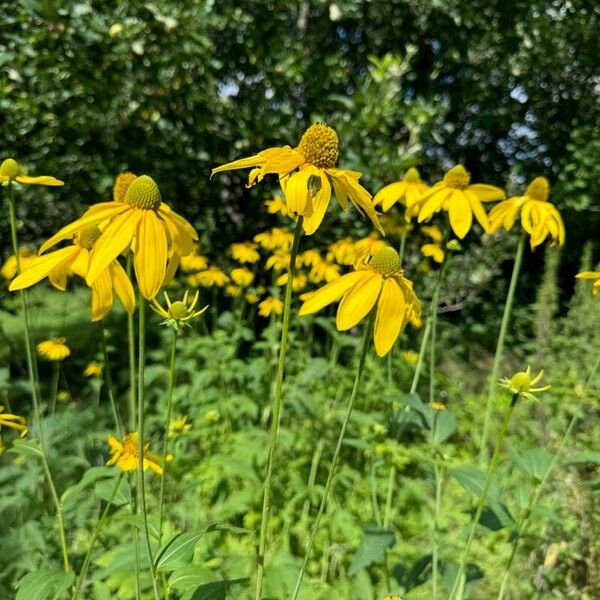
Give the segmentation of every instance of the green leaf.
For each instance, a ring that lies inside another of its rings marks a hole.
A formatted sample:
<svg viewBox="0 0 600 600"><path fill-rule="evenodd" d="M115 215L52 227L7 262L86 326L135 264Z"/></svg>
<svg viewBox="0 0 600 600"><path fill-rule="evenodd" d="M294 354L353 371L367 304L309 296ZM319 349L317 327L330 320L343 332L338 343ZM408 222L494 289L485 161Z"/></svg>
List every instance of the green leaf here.
<svg viewBox="0 0 600 600"><path fill-rule="evenodd" d="M351 576L361 569L375 562L379 562L383 560L386 549L392 547L395 542L395 536L394 531L369 525L363 529L363 536L361 543L354 556L348 572Z"/></svg>
<svg viewBox="0 0 600 600"><path fill-rule="evenodd" d="M457 428L456 420L452 412L447 409L439 411L430 408L431 411L436 414L432 415L430 426L433 434L433 444L441 444L455 432Z"/></svg>
<svg viewBox="0 0 600 600"><path fill-rule="evenodd" d="M387 396L387 398L396 401L400 402L406 405L415 410L425 417L427 417L430 410L428 406L424 404L419 395L417 394L404 393L393 396Z"/></svg>
<svg viewBox="0 0 600 600"><path fill-rule="evenodd" d="M43 452L37 440L31 439L15 439L9 451L26 456L32 456L40 458L44 457L43 456Z"/></svg>
<svg viewBox="0 0 600 600"><path fill-rule="evenodd" d="M195 547L198 542L206 533L206 529L182 533L176 535L161 548L155 560L155 566L157 570L169 571L189 564L192 560Z"/></svg>
<svg viewBox="0 0 600 600"><path fill-rule="evenodd" d="M182 592L185 592L189 590L195 590L199 586L205 583L214 577L214 572L210 569L204 566L196 564L188 565L174 570L169 579L169 585L174 588Z"/></svg>
<svg viewBox="0 0 600 600"><path fill-rule="evenodd" d="M231 585L248 581L248 578L237 578L239 579L216 581L207 583L199 586L189 597L190 600L225 600L228 588Z"/></svg>
<svg viewBox="0 0 600 600"><path fill-rule="evenodd" d="M114 477L114 469L109 467L101 466L93 467L86 470L78 483L66 489L61 496L61 503L66 504L71 500L75 498L87 487L100 479L111 477Z"/></svg>
<svg viewBox="0 0 600 600"><path fill-rule="evenodd" d="M29 573L18 582L18 591L16 596L16 600L37 600L56 599L64 597L64 594L72 584L76 575L72 572L66 573L45 569Z"/></svg>
<svg viewBox="0 0 600 600"><path fill-rule="evenodd" d="M572 458L568 461L563 464L568 465L580 465L585 464L596 465L600 464L600 451L585 451L579 453Z"/></svg>
<svg viewBox="0 0 600 600"><path fill-rule="evenodd" d="M449 469L448 473L466 490L473 494L474 496L479 497L482 495L486 477L485 473L479 469L472 467L456 467L458 468Z"/></svg>
<svg viewBox="0 0 600 600"><path fill-rule="evenodd" d="M535 481L540 482L549 468L553 458L547 451L541 448L532 448L519 452L512 444L508 443L507 446L509 455L518 467Z"/></svg>

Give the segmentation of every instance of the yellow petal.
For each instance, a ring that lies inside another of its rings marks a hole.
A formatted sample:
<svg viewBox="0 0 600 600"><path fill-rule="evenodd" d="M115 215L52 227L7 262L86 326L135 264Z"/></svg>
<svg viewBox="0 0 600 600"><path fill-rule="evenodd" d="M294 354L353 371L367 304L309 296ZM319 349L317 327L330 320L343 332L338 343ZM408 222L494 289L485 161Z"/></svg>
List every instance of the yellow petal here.
<svg viewBox="0 0 600 600"><path fill-rule="evenodd" d="M299 310L299 315L303 316L315 313L330 304L336 301L340 298L353 286L364 277L365 271L354 271L343 276L327 284L315 292L308 294L308 297Z"/></svg>
<svg viewBox="0 0 600 600"><path fill-rule="evenodd" d="M312 199L312 203L313 211L311 216L305 217L303 224L303 231L309 236L317 230L321 223L327 210L331 196L331 185L326 174L322 174L321 179L321 187L319 191Z"/></svg>
<svg viewBox="0 0 600 600"><path fill-rule="evenodd" d="M89 266L89 260L90 252L85 248L81 248L77 256L70 266L70 271L76 275L84 279L86 278Z"/></svg>
<svg viewBox="0 0 600 600"><path fill-rule="evenodd" d="M472 211L466 196L461 190L454 190L449 202L449 210L448 208L450 224L456 235L461 239L463 239L471 228L472 220Z"/></svg>
<svg viewBox="0 0 600 600"><path fill-rule="evenodd" d="M136 277L141 294L147 299L152 299L159 291L164 279L168 255L166 234L162 223L153 211L146 211L140 223L136 240L135 258L134 262Z"/></svg>
<svg viewBox="0 0 600 600"><path fill-rule="evenodd" d="M55 251L47 255L36 257L32 259L27 268L10 283L9 290L12 291L23 289L31 286L37 283L50 274L50 272L70 264L75 258L79 251L78 246L70 246Z"/></svg>
<svg viewBox="0 0 600 600"><path fill-rule="evenodd" d="M481 202L488 202L493 201L502 200L506 198L505 192L500 188L495 186L484 184L471 184L467 189L475 194Z"/></svg>
<svg viewBox="0 0 600 600"><path fill-rule="evenodd" d="M578 279L600 279L600 271L595 272L591 271L585 271L577 274L576 277Z"/></svg>
<svg viewBox="0 0 600 600"><path fill-rule="evenodd" d="M486 233L490 234L491 233L489 220L484 208L481 203L480 199L473 193L468 189L463 192L467 198L473 214Z"/></svg>
<svg viewBox="0 0 600 600"><path fill-rule="evenodd" d="M338 330L343 331L347 330L353 327L363 319L370 311L373 307L377 299L382 286L383 278L380 274L370 271L359 271L363 275L359 281L345 294L340 304L337 312L336 323Z"/></svg>
<svg viewBox="0 0 600 600"><path fill-rule="evenodd" d="M53 270L48 274L48 278L51 284L57 289L61 291L65 291L66 290L68 271L69 273L69 268L65 266L61 266Z"/></svg>
<svg viewBox="0 0 600 600"><path fill-rule="evenodd" d="M386 355L390 350L398 337L402 328L405 323L406 313L406 309L404 296L397 282L392 278L388 278L383 285L379 299L374 334L374 342L377 355L381 357Z"/></svg>
<svg viewBox="0 0 600 600"><path fill-rule="evenodd" d="M291 175L282 186L286 200L287 207L294 215L306 215L306 217L312 216L313 208L312 209L311 194L309 188L309 179L319 173L317 168L307 165ZM306 209L310 206L310 210Z"/></svg>
<svg viewBox="0 0 600 600"><path fill-rule="evenodd" d="M23 175L19 175L15 178L17 182L25 184L34 185L59 186L63 186L64 182L53 177L49 176L42 176L32 177Z"/></svg>
<svg viewBox="0 0 600 600"><path fill-rule="evenodd" d="M379 190L373 199L373 205L376 206L380 204L382 205L382 210L386 212L397 202L403 198L407 188L407 183L403 181L399 181L388 185Z"/></svg>
<svg viewBox="0 0 600 600"><path fill-rule="evenodd" d="M112 279L112 283L114 291L118 296L126 311L130 314L132 314L135 308L135 293L131 282L125 271L117 261L114 261L109 267L110 272Z"/></svg>
<svg viewBox="0 0 600 600"><path fill-rule="evenodd" d="M418 220L419 223L430 219L434 213L438 212L447 198L452 194L452 190L446 187L441 186L432 192L427 194L428 198L424 203L419 213Z"/></svg>
<svg viewBox="0 0 600 600"><path fill-rule="evenodd" d="M92 314L92 321L95 322L102 319L109 312L112 307L114 299L113 290L109 269L105 269L97 278L92 286L92 306L91 310Z"/></svg>

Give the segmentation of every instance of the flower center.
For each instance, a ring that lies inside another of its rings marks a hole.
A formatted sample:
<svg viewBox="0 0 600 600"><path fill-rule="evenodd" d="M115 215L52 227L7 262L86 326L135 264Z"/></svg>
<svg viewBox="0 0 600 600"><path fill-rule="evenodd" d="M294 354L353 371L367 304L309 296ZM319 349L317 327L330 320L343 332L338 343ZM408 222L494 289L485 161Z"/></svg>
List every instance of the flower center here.
<svg viewBox="0 0 600 600"><path fill-rule="evenodd" d="M324 124L315 124L308 128L302 137L297 149L307 162L319 168L328 168L335 167L339 158L338 137L334 129Z"/></svg>
<svg viewBox="0 0 600 600"><path fill-rule="evenodd" d="M123 453L131 456L138 457L138 445L137 440L129 434L123 438L122 445Z"/></svg>
<svg viewBox="0 0 600 600"><path fill-rule="evenodd" d="M421 181L419 173L417 169L413 167L413 168L408 169L408 170L405 174L403 179L405 182L414 183L418 183Z"/></svg>
<svg viewBox="0 0 600 600"><path fill-rule="evenodd" d="M4 160L0 166L0 176L7 177L10 179L13 179L19 175L21 171L20 167L16 160L9 158Z"/></svg>
<svg viewBox="0 0 600 600"><path fill-rule="evenodd" d="M444 176L443 180L449 187L457 189L464 189L469 185L470 181L470 175L466 170L464 166L459 164L450 169Z"/></svg>
<svg viewBox="0 0 600 600"><path fill-rule="evenodd" d="M118 202L124 202L127 191L137 176L130 172L125 172L118 175L115 181L113 189L113 201Z"/></svg>
<svg viewBox="0 0 600 600"><path fill-rule="evenodd" d="M385 246L376 252L369 261L369 267L373 270L379 273L385 277L387 277L401 272L401 265L398 253L391 246Z"/></svg>
<svg viewBox="0 0 600 600"><path fill-rule="evenodd" d="M189 313L188 308L184 302L180 301L174 301L171 305L168 311L169 316L175 320L179 320L183 319L188 316Z"/></svg>
<svg viewBox="0 0 600 600"><path fill-rule="evenodd" d="M81 231L75 236L75 240L76 244L82 247L87 249L91 249L95 241L100 237L102 232L96 225L92 227L88 228Z"/></svg>
<svg viewBox="0 0 600 600"><path fill-rule="evenodd" d="M510 384L512 388L520 393L526 392L530 389L531 385L531 379L528 373L524 372L517 372L510 380Z"/></svg>
<svg viewBox="0 0 600 600"><path fill-rule="evenodd" d="M134 180L129 186L125 195L125 202L137 208L145 210L154 210L158 208L162 201L161 195L158 187L155 181L150 177L146 175L142 175Z"/></svg>
<svg viewBox="0 0 600 600"><path fill-rule="evenodd" d="M544 177L537 177L530 183L526 191L526 195L536 200L543 201L547 201L549 193L549 184L548 180Z"/></svg>

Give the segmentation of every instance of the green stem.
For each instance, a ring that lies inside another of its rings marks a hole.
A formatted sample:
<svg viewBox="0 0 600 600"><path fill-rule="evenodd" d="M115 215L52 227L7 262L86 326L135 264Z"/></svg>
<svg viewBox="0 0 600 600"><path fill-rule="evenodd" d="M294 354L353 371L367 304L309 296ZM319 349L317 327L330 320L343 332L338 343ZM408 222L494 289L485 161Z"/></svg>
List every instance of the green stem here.
<svg viewBox="0 0 600 600"><path fill-rule="evenodd" d="M504 345L507 332L518 279L523 257L527 235L524 231L520 238L517 248L510 282L499 333L497 341L493 365L488 384L486 399L485 412L479 456L479 465L483 466L487 458L487 445L492 414L494 393L504 349Z"/></svg>
<svg viewBox="0 0 600 600"><path fill-rule="evenodd" d="M145 300L140 292L138 300L139 321L138 328L138 338L139 342L138 351L138 380L137 384L138 400L137 406L138 426L138 454L137 477L137 499L141 512L143 527L144 540L146 545L153 588L153 593L155 600L160 598L157 585L147 517L147 510L145 493L144 474L144 395L145 343Z"/></svg>
<svg viewBox="0 0 600 600"><path fill-rule="evenodd" d="M293 280L296 268L296 261L300 240L302 233L303 217L299 215L295 229L290 258L289 271L285 291L280 348L276 376L275 396L274 401L267 464L267 468L264 489L257 566L257 579L255 599L262 600L262 596L264 580L264 567L268 522L271 510L271 488L274 460L280 423L282 399L282 390L289 329L292 291Z"/></svg>
<svg viewBox="0 0 600 600"><path fill-rule="evenodd" d="M64 569L67 572L71 570L66 541L63 508L58 496L48 461L48 457L41 415L41 399L36 357L33 350L33 346L26 295L24 290L19 290L21 302L22 315L25 332L25 342L26 354L33 406L34 420L39 438L43 466L48 484L55 507ZM10 181L8 187L9 217L12 246L16 261L17 273L21 273L17 229L17 223L13 185Z"/></svg>
<svg viewBox="0 0 600 600"><path fill-rule="evenodd" d="M176 349L178 333L176 329L173 329L173 333L169 365L169 374L167 394L167 401L166 414L162 460L163 474L161 479L159 503L159 536L158 540L160 545L162 541L163 529L163 517L165 489L165 483L167 467L167 459L169 447L169 430L172 417L173 401L173 395L175 380L175 365Z"/></svg>
<svg viewBox="0 0 600 600"><path fill-rule="evenodd" d="M534 492L519 522L513 542L510 556L507 562L500 590L498 595L497 600L502 600L504 596L508 582L510 571L520 542L523 536L527 522L538 502L551 474L554 470L576 424L580 418L580 413L575 413L571 419L560 443L548 467L535 488ZM582 391L586 391L593 380L596 372L600 366L600 352L589 374Z"/></svg>
<svg viewBox="0 0 600 600"><path fill-rule="evenodd" d="M103 372L111 409L115 423L116 430L123 439L125 433L116 405L111 374L110 361L109 361L107 345L106 331L102 326L102 339L101 341L104 365Z"/></svg>
<svg viewBox="0 0 600 600"><path fill-rule="evenodd" d="M439 519L441 511L442 488L443 480L437 452L435 452L434 461L434 471L435 489L434 510L432 552L432 599L435 600L437 598L438 588L439 551Z"/></svg>
<svg viewBox="0 0 600 600"><path fill-rule="evenodd" d="M123 478L123 473L120 473L110 495L109 500L102 513L100 518L97 522L91 538L90 543L83 562L82 569L78 578L76 584L72 598L72 600L77 600L85 582L91 560L91 556L97 539L105 523L109 511L113 504Z"/></svg>
<svg viewBox="0 0 600 600"><path fill-rule="evenodd" d="M369 346L371 341L371 336L375 318L376 310L372 310L366 327L357 371L351 395L347 405L346 411L329 470L323 495L308 543L303 562L294 589L291 600L296 600L300 591L305 571L308 564L316 536L319 529L321 519L325 510L332 485L339 456L343 442L358 392Z"/></svg>
<svg viewBox="0 0 600 600"><path fill-rule="evenodd" d="M406 242L408 230L408 221L404 226L402 232L400 240L399 253L399 260L401 266L404 258Z"/></svg>
<svg viewBox="0 0 600 600"><path fill-rule="evenodd" d="M464 576L472 542L474 538L476 527L479 522L484 505L487 498L492 479L499 457L503 441L507 431L513 411L519 397L518 393L513 395L508 409L505 414L503 422L499 433L496 442L490 462L488 466L487 473L483 489L477 504L475 513L471 521L471 525L465 546L462 554L458 572L452 589L449 598L452 600L458 589L464 587L463 576Z"/></svg>
<svg viewBox="0 0 600 600"><path fill-rule="evenodd" d="M50 411L53 416L56 410L56 404L57 400L59 383L60 371L60 361L54 361L53 366L51 381Z"/></svg>

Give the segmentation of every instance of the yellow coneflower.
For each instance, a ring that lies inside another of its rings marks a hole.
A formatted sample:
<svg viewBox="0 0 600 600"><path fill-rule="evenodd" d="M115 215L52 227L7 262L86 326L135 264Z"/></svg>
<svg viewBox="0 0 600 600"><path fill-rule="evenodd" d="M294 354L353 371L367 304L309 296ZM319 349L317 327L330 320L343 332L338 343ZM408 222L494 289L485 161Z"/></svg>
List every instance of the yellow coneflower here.
<svg viewBox="0 0 600 600"><path fill-rule="evenodd" d="M66 344L66 337L59 337L40 342L37 346L37 351L39 356L49 361L62 361L70 355L70 350Z"/></svg>
<svg viewBox="0 0 600 600"><path fill-rule="evenodd" d="M349 238L344 238L333 243L328 247L327 260L334 261L340 265L353 265L357 259L355 242Z"/></svg>
<svg viewBox="0 0 600 600"><path fill-rule="evenodd" d="M277 297L270 296L260 302L259 307L258 314L263 317L269 317L273 313L277 315L281 315L283 311L283 302Z"/></svg>
<svg viewBox="0 0 600 600"><path fill-rule="evenodd" d="M118 469L125 472L137 470L139 463L138 441L139 437L137 432L126 434L122 441L120 441L110 434L107 439L112 456L106 463L108 465L116 465ZM162 460L155 454L149 450L149 444L144 444L143 449L143 470L150 469L158 475L162 475L163 471ZM167 455L167 461L171 460L173 456Z"/></svg>
<svg viewBox="0 0 600 600"><path fill-rule="evenodd" d="M319 251L315 249L309 249L299 254L297 258L297 264L296 262L298 268L305 267L314 267L322 263L323 259Z"/></svg>
<svg viewBox="0 0 600 600"><path fill-rule="evenodd" d="M41 176L33 177L26 175L24 168L13 158L8 158L4 160L0 166L0 183L13 182L30 185L63 186L64 182L53 177L49 176Z"/></svg>
<svg viewBox="0 0 600 600"><path fill-rule="evenodd" d="M540 381L545 373L542 369L535 377L531 377L531 369L529 365L525 371L518 372L510 378L505 378L500 380L500 384L507 389L513 394L517 394L531 400L535 399L534 394L540 393L548 390L552 387L549 385L539 387L535 387Z"/></svg>
<svg viewBox="0 0 600 600"><path fill-rule="evenodd" d="M249 242L244 242L240 243L230 244L229 251L233 259L240 263L257 263L260 259L260 255L257 249L257 243Z"/></svg>
<svg viewBox="0 0 600 600"><path fill-rule="evenodd" d="M271 214L281 214L287 217L292 216L292 212L289 210L287 205L283 199L278 196L274 198L263 202L267 209L267 212Z"/></svg>
<svg viewBox="0 0 600 600"><path fill-rule="evenodd" d="M410 363L411 364L416 364L420 355L416 352L411 350L407 350L402 352L402 356L406 362Z"/></svg>
<svg viewBox="0 0 600 600"><path fill-rule="evenodd" d="M200 271L208 268L208 262L207 257L193 253L189 255L181 258L180 261L179 266L182 272L187 273Z"/></svg>
<svg viewBox="0 0 600 600"><path fill-rule="evenodd" d="M230 272L230 276L233 282L239 286L246 287L252 284L254 280L254 273L248 269L244 268L235 268Z"/></svg>
<svg viewBox="0 0 600 600"><path fill-rule="evenodd" d="M268 231L257 234L254 236L253 240L257 243L264 249L270 251L274 251L278 250L283 251L289 251L292 245L293 239L293 234L288 230L276 227L274 227Z"/></svg>
<svg viewBox="0 0 600 600"><path fill-rule="evenodd" d="M289 269L291 255L287 252L278 251L268 257L265 265L268 270L272 269L276 272Z"/></svg>
<svg viewBox="0 0 600 600"><path fill-rule="evenodd" d="M240 297L242 293L242 289L239 285L235 285L229 284L230 285L226 285L224 289L227 296L234 298Z"/></svg>
<svg viewBox="0 0 600 600"><path fill-rule="evenodd" d="M482 203L505 199L505 192L497 187L485 184L470 184L470 175L463 165L456 165L444 174L443 180L433 185L420 199L422 205L418 217L419 222L429 220L433 215L441 210L447 211L451 228L460 239L464 238L471 228L474 215L486 233L490 230L488 218Z"/></svg>
<svg viewBox="0 0 600 600"><path fill-rule="evenodd" d="M377 233L373 233L366 237L355 242L355 263L362 258L372 256L379 250L387 247L386 243L379 237Z"/></svg>
<svg viewBox="0 0 600 600"><path fill-rule="evenodd" d="M426 184L421 181L420 175L417 169L413 167L407 170L402 180L395 182L384 187L373 197L373 204L376 206L381 203L382 210L386 212L394 205L399 202L407 206L413 207L418 204L421 197L429 188Z"/></svg>
<svg viewBox="0 0 600 600"><path fill-rule="evenodd" d="M0 429L3 427L7 427L15 430L19 432L20 437L25 436L28 430L26 419L24 417L4 412L5 409L4 406L0 405Z"/></svg>
<svg viewBox="0 0 600 600"><path fill-rule="evenodd" d="M190 286L195 287L199 286L206 287L224 287L229 281L229 277L219 268L215 266L210 266L209 268L189 276L186 280Z"/></svg>
<svg viewBox="0 0 600 600"><path fill-rule="evenodd" d="M245 297L246 301L250 304L256 304L260 299L260 295L255 292L249 292L245 294Z"/></svg>
<svg viewBox="0 0 600 600"><path fill-rule="evenodd" d="M292 281L292 288L295 292L303 290L307 286L308 279L306 275L301 273L297 273L294 277ZM284 273L278 277L275 282L277 286L284 286L287 284L289 273Z"/></svg>
<svg viewBox="0 0 600 600"><path fill-rule="evenodd" d="M430 403L430 407L434 410L438 411L442 411L446 409L446 407L444 403L436 401Z"/></svg>
<svg viewBox="0 0 600 600"><path fill-rule="evenodd" d="M328 305L341 299L337 313L336 323L338 330L345 331L355 326L377 306L374 335L375 350L380 357L388 353L404 327L409 322L416 326L421 325L421 305L413 289L412 283L404 277L398 254L393 248L386 246L377 251L364 266L351 273L345 275L314 292L309 294L299 312L301 316L315 313Z"/></svg>
<svg viewBox="0 0 600 600"><path fill-rule="evenodd" d="M575 278L582 279L586 279L597 280L593 282L592 290L594 295L600 295L600 271L592 272L594 271L585 271L577 274Z"/></svg>
<svg viewBox="0 0 600 600"><path fill-rule="evenodd" d="M86 377L101 378L102 374L102 366L93 360L92 362L88 363L85 368L83 372L84 376Z"/></svg>
<svg viewBox="0 0 600 600"><path fill-rule="evenodd" d="M18 267L19 265L21 270L27 269L27 267L35 257L32 251L28 248L23 246L19 248L18 255L18 264L17 262L17 258L14 254L8 257L0 269L0 276L7 281L11 281L17 275Z"/></svg>
<svg viewBox="0 0 600 600"><path fill-rule="evenodd" d="M125 202L126 193L129 187L138 176L131 172L123 172L116 177L114 186L113 187L113 202Z"/></svg>
<svg viewBox="0 0 600 600"><path fill-rule="evenodd" d="M191 429L191 425L187 422L188 416L177 416L170 422L169 427L169 437L173 438L180 437L188 433Z"/></svg>
<svg viewBox="0 0 600 600"><path fill-rule="evenodd" d="M152 310L165 320L160 324L172 327L177 331L184 326L189 326L189 322L199 316L207 310L208 305L199 310L195 310L199 299L199 292L197 291L193 297L189 296L187 289L182 299L177 301L172 302L170 298L166 292L163 293L166 306L164 309L157 301L156 298L152 299L150 306Z"/></svg>
<svg viewBox="0 0 600 600"><path fill-rule="evenodd" d="M564 245L565 237L565 229L560 213L553 204L548 201L550 187L547 179L543 177L537 177L529 185L524 195L510 198L500 203L493 208L489 215L490 225L490 231L493 233L502 227L507 230L511 229L516 219L520 215L522 228L530 235L530 244L532 249L543 243L549 234L555 244Z"/></svg>
<svg viewBox="0 0 600 600"><path fill-rule="evenodd" d="M323 261L312 268L309 273L309 278L312 283L331 282L340 277L340 269L339 265Z"/></svg>
<svg viewBox="0 0 600 600"><path fill-rule="evenodd" d="M422 234L423 233L432 239L433 242L424 244L421 248L422 254L426 257L431 257L436 262L441 264L443 262L445 254L442 244L443 240L443 235L440 229L435 226L425 226L421 227Z"/></svg>
<svg viewBox="0 0 600 600"><path fill-rule="evenodd" d="M339 156L338 137L334 129L324 124L315 124L308 128L302 137L298 146L294 150L289 146L269 148L253 156L228 163L212 170L212 174L234 169L251 168L248 184L249 188L268 174L278 174L289 210L296 215L304 215L303 227L306 234L312 234L321 224L332 194L332 188L342 209L347 211L349 198L359 211L367 215L376 227L380 228L370 194L359 182L362 173L336 168Z"/></svg>
<svg viewBox="0 0 600 600"><path fill-rule="evenodd" d="M83 230L102 224L102 233L94 245L86 278L88 285L92 285L106 268L123 252L129 249L133 251L136 277L140 291L145 298L152 299L165 283L173 262L177 263L181 257L191 254L198 236L193 227L184 219L163 203L159 189L155 181L146 174L136 178L127 188L123 202L105 202L94 205L79 219L64 228L42 245L41 253L61 241L69 238Z"/></svg>

